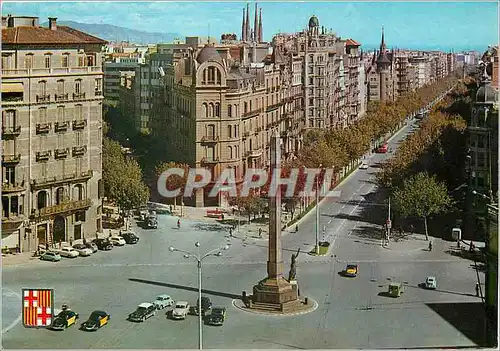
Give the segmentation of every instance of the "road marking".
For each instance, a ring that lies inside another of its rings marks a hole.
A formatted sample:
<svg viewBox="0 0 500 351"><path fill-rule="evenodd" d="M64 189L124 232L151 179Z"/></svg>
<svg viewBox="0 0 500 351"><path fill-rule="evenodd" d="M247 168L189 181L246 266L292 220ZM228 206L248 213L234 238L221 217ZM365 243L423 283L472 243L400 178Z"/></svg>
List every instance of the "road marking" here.
<svg viewBox="0 0 500 351"><path fill-rule="evenodd" d="M329 225L332 221L332 220L331 218L328 222Z"/></svg>
<svg viewBox="0 0 500 351"><path fill-rule="evenodd" d="M17 318L8 326L6 328L2 329L2 334L6 333L7 332L13 328L22 321L22 311ZM2 288L9 291L15 296L19 299L19 307L21 307L22 298L20 294L12 290L7 288Z"/></svg>

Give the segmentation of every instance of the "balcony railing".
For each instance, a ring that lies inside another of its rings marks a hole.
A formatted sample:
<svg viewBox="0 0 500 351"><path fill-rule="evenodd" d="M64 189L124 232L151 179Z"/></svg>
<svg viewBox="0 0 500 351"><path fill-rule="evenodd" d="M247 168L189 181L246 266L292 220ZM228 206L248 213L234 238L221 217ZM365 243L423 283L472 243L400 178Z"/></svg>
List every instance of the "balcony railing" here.
<svg viewBox="0 0 500 351"><path fill-rule="evenodd" d="M84 172L68 174L64 176L60 177L54 177L36 180L31 180L31 189L36 190L46 188L50 186L55 186L75 182L83 182L87 181L92 178L93 174L93 170L89 170Z"/></svg>
<svg viewBox="0 0 500 351"><path fill-rule="evenodd" d="M7 137L18 137L21 131L21 126L19 125L17 126L2 126L2 136Z"/></svg>
<svg viewBox="0 0 500 351"><path fill-rule="evenodd" d="M87 124L87 121L85 120L75 120L72 122L73 130L77 130L84 129Z"/></svg>
<svg viewBox="0 0 500 351"><path fill-rule="evenodd" d="M37 95L36 98L36 102L50 102L50 94L47 94L43 95ZM2 70L2 74L3 72L5 70Z"/></svg>
<svg viewBox="0 0 500 351"><path fill-rule="evenodd" d="M51 123L40 123L36 125L36 134L44 134L49 132L51 128Z"/></svg>
<svg viewBox="0 0 500 351"><path fill-rule="evenodd" d="M25 185L25 181L23 180L24 181L13 183L3 183L2 186L2 191L3 193L18 192L24 191L26 189Z"/></svg>
<svg viewBox="0 0 500 351"><path fill-rule="evenodd" d="M102 96L103 94L102 90L95 90L95 96Z"/></svg>
<svg viewBox="0 0 500 351"><path fill-rule="evenodd" d="M203 158L201 161L202 164L214 164L219 162L218 158L216 157L212 157L214 158Z"/></svg>
<svg viewBox="0 0 500 351"><path fill-rule="evenodd" d="M59 74L90 73L95 73L102 72L102 66L85 66L83 67L72 67L50 68L46 68L24 69L2 69L2 76L20 76L43 75Z"/></svg>
<svg viewBox="0 0 500 351"><path fill-rule="evenodd" d="M247 151L247 157L258 157L262 155L263 151L263 150L259 148L259 149Z"/></svg>
<svg viewBox="0 0 500 351"><path fill-rule="evenodd" d="M21 156L20 154L16 155L2 155L2 163L5 164L15 164L20 162Z"/></svg>
<svg viewBox="0 0 500 351"><path fill-rule="evenodd" d="M60 132L67 131L69 126L69 122L65 121L67 122L56 122L55 125L55 132Z"/></svg>
<svg viewBox="0 0 500 351"><path fill-rule="evenodd" d="M15 229L21 225L22 223L26 218L24 215L19 214L11 213L9 217L3 217L2 215L2 230L10 230Z"/></svg>
<svg viewBox="0 0 500 351"><path fill-rule="evenodd" d="M92 205L91 199L83 199L85 200L70 201L62 203L58 205L50 206L35 211L35 216L41 216L39 217L47 216L64 213L87 209Z"/></svg>
<svg viewBox="0 0 500 351"><path fill-rule="evenodd" d="M282 102L279 103L271 105L266 108L266 112L269 112L274 110L278 108L282 105Z"/></svg>
<svg viewBox="0 0 500 351"><path fill-rule="evenodd" d="M72 151L73 157L78 157L82 156L86 153L87 149L87 148L86 144L85 146L77 146L72 148Z"/></svg>
<svg viewBox="0 0 500 351"><path fill-rule="evenodd" d="M69 94L67 93L65 94L56 94L55 97L55 101L65 101L69 99Z"/></svg>
<svg viewBox="0 0 500 351"><path fill-rule="evenodd" d="M85 92L80 92L82 93L73 93L73 100L80 100L85 99Z"/></svg>
<svg viewBox="0 0 500 351"><path fill-rule="evenodd" d="M263 111L262 108L260 108L258 109L244 113L242 114L242 118L252 117L257 115Z"/></svg>
<svg viewBox="0 0 500 351"><path fill-rule="evenodd" d="M44 162L49 160L51 156L52 153L51 150L46 150L48 151L41 151L36 153L36 161L39 162Z"/></svg>
<svg viewBox="0 0 500 351"><path fill-rule="evenodd" d="M215 143L219 141L219 136L210 135L208 136L203 136L201 140L202 143Z"/></svg>
<svg viewBox="0 0 500 351"><path fill-rule="evenodd" d="M60 159L67 158L69 154L69 149L65 148L67 149L57 149L54 151L54 155L55 159Z"/></svg>

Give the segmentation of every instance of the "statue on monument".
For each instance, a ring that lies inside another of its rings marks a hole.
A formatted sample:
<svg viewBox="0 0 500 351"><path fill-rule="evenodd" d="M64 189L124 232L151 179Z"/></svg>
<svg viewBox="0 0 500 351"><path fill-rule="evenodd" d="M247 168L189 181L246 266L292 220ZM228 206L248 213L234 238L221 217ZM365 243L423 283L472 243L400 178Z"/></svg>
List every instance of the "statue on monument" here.
<svg viewBox="0 0 500 351"><path fill-rule="evenodd" d="M292 254L291 259L290 269L289 273L289 277L288 281L292 281L296 279L296 270L297 264L296 260L299 254L301 249L299 247L296 254Z"/></svg>

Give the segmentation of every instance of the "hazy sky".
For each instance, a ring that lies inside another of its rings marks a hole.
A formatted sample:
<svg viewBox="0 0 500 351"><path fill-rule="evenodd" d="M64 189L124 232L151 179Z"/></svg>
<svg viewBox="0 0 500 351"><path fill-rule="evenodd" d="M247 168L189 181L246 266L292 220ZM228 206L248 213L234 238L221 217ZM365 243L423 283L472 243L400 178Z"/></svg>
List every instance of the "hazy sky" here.
<svg viewBox="0 0 500 351"><path fill-rule="evenodd" d="M263 2L259 3L263 13L263 30L265 39L270 40L275 32L293 32L306 26L310 16L315 15L319 18L320 25L332 29L343 38L352 38L360 42L365 47L371 47L379 44L382 24L385 29L386 40L388 47L435 49L450 50L484 49L490 44L498 45L498 4L494 2L317 2L308 1L300 2L288 1L286 2ZM174 32L185 36L195 35L206 36L210 29L210 35L220 37L220 33L236 33L240 38L241 30L242 9L246 6L246 2L120 2L116 1L104 2L92 2L2 2L2 14L39 16L44 23L47 17L52 16L62 20L70 20L88 23L99 23L116 25L151 32ZM254 2L250 2L251 13L250 17L253 24Z"/></svg>

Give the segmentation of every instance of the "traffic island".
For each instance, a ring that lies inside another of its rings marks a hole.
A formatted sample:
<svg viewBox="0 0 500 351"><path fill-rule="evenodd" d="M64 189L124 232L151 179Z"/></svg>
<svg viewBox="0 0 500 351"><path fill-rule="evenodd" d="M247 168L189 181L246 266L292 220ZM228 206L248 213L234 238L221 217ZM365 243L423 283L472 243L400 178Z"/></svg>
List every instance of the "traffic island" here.
<svg viewBox="0 0 500 351"><path fill-rule="evenodd" d="M319 251L315 250L317 249L316 246L309 252L309 255L316 256L326 256L328 253L330 245L330 243L326 241L322 241L324 242L319 242Z"/></svg>
<svg viewBox="0 0 500 351"><path fill-rule="evenodd" d="M247 297L247 299L234 299L232 302L233 306L240 310L250 313L272 316L294 316L309 313L315 311L318 307L318 303L314 300L308 297L300 298L296 300L283 304L283 309L281 309L272 304L267 305L262 303L252 303L251 297Z"/></svg>

